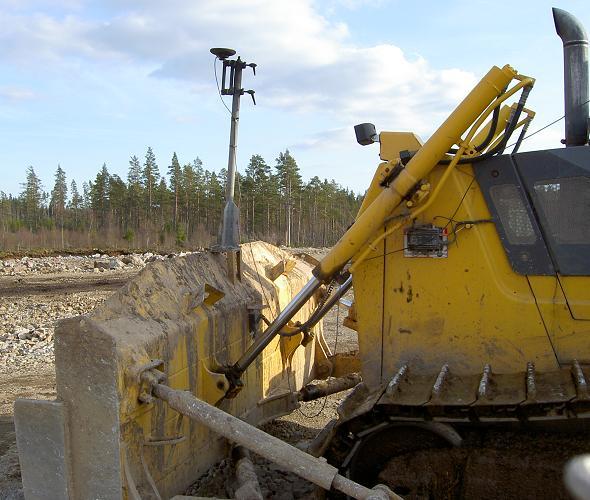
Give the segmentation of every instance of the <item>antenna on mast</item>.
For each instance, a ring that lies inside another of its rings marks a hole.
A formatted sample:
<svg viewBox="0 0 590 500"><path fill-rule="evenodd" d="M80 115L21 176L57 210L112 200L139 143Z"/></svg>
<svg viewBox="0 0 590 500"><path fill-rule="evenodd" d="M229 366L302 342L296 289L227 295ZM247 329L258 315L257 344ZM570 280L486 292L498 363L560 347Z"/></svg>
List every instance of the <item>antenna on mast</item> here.
<svg viewBox="0 0 590 500"><path fill-rule="evenodd" d="M255 76L257 64L253 63L246 63L238 55L237 59L228 59L236 54L235 50L227 48L211 48L210 52L217 58L223 62L222 82L220 91L221 95L232 95L231 123L227 175L225 190L225 206L219 244L221 251L238 250L240 241L239 232L239 210L234 200L236 168L236 157L240 104L240 99L243 94L249 93L255 105L255 90L243 90L242 85L242 72L247 67L252 67Z"/></svg>

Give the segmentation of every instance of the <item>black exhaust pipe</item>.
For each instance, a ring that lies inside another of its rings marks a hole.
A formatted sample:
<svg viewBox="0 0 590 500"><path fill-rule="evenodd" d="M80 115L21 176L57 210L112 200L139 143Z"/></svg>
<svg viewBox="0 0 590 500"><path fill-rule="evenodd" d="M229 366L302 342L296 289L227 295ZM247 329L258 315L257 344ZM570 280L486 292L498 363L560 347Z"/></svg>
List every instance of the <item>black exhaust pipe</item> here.
<svg viewBox="0 0 590 500"><path fill-rule="evenodd" d="M564 88L565 110L565 141L566 147L573 146L587 145L589 137L589 83L588 60L588 37L585 29L581 22L571 14L561 9L552 8L556 30L563 42L564 56Z"/></svg>

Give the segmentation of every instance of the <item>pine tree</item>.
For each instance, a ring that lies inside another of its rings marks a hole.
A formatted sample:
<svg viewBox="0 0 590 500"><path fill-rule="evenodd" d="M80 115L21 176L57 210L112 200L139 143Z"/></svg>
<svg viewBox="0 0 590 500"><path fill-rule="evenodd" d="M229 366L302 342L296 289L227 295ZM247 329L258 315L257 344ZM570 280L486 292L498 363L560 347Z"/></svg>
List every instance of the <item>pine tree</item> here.
<svg viewBox="0 0 590 500"><path fill-rule="evenodd" d="M302 179L296 162L287 149L284 153L280 153L276 161L275 169L276 169L278 178L280 193L283 199L285 211L285 245L290 246L293 226L292 217L296 199L300 196L301 186ZM300 225L300 218L299 221L298 239L299 239Z"/></svg>
<svg viewBox="0 0 590 500"><path fill-rule="evenodd" d="M100 171L97 175L94 182L90 186L90 202L92 210L96 217L97 223L99 228L106 228L108 224L108 215L110 207L110 200L109 196L110 188L110 175L106 166L104 163Z"/></svg>
<svg viewBox="0 0 590 500"><path fill-rule="evenodd" d="M59 222L61 233L61 244L62 248L65 248L64 234L64 223L68 189L66 179L66 175L59 164L55 174L55 182L54 187L51 193L50 210L50 214L55 220Z"/></svg>
<svg viewBox="0 0 590 500"><path fill-rule="evenodd" d="M68 189L66 179L66 175L59 164L54 177L55 179L55 183L51 195L50 209L53 216L59 215L63 213L66 207Z"/></svg>
<svg viewBox="0 0 590 500"><path fill-rule="evenodd" d="M128 201L130 220L128 221L131 226L136 229L139 229L140 223L140 209L143 195L142 178L142 168L139 159L135 155L130 158L127 178L128 182Z"/></svg>
<svg viewBox="0 0 590 500"><path fill-rule="evenodd" d="M0 222L2 226L2 232L5 233L9 230L10 209L10 205L9 200L5 192L0 191Z"/></svg>
<svg viewBox="0 0 590 500"><path fill-rule="evenodd" d="M192 167L195 177L195 192L194 194L196 198L194 202L194 218L198 223L203 217L202 205L205 195L205 188L203 162L197 157L192 163Z"/></svg>
<svg viewBox="0 0 590 500"><path fill-rule="evenodd" d="M112 220L116 222L116 226L121 230L125 228L127 217L127 212L126 208L127 202L127 187L124 181L116 174L110 176L108 186L109 207L112 218Z"/></svg>
<svg viewBox="0 0 590 500"><path fill-rule="evenodd" d="M176 152L174 152L171 162L171 164L168 169L168 173L170 177L170 188L172 192L174 199L174 216L173 214L174 227L176 230L178 221L178 211L180 192L182 180L181 168L178 159Z"/></svg>
<svg viewBox="0 0 590 500"><path fill-rule="evenodd" d="M26 171L26 181L23 185L23 190L21 197L24 207L24 218L29 230L34 231L39 228L42 205L43 197L43 191L41 181L39 177L36 174L33 167L29 166Z"/></svg>
<svg viewBox="0 0 590 500"><path fill-rule="evenodd" d="M322 182L318 176L314 176L306 186L305 191L307 197L307 201L306 205L308 209L308 215L310 222L309 234L308 238L312 245L321 245L322 243L319 238L321 232L319 226L321 220L320 217L320 208L322 189Z"/></svg>
<svg viewBox="0 0 590 500"><path fill-rule="evenodd" d="M205 216L207 228L211 234L215 234L218 231L221 220L224 201L224 186L219 180L218 174L205 170L204 174L205 196Z"/></svg>
<svg viewBox="0 0 590 500"><path fill-rule="evenodd" d="M161 177L158 185L155 190L154 195L155 209L158 213L159 217L156 217L160 232L160 239L161 243L164 243L164 232L171 228L165 223L168 219L166 215L169 204L170 192L167 186L165 177Z"/></svg>
<svg viewBox="0 0 590 500"><path fill-rule="evenodd" d="M182 180L181 185L183 196L183 204L185 227L185 233L187 237L190 237L191 229L192 214L194 210L194 205L197 198L197 177L193 165L191 163L183 165L181 178Z"/></svg>
<svg viewBox="0 0 590 500"><path fill-rule="evenodd" d="M72 180L70 187L71 199L69 205L69 209L72 213L73 217L73 228L78 229L80 224L79 213L83 206L83 199L80 195L75 180Z"/></svg>
<svg viewBox="0 0 590 500"><path fill-rule="evenodd" d="M249 214L250 224L250 230L252 234L262 234L264 226L265 216L265 207L270 201L271 196L270 187L271 169L264 159L261 155L253 155L246 169L244 181L242 183L243 194L247 201L246 214Z"/></svg>
<svg viewBox="0 0 590 500"><path fill-rule="evenodd" d="M151 221L152 211L154 207L154 194L160 183L160 175L158 166L156 162L156 158L151 147L149 147L146 153L142 179L143 186L146 194L147 199L146 200L148 221Z"/></svg>

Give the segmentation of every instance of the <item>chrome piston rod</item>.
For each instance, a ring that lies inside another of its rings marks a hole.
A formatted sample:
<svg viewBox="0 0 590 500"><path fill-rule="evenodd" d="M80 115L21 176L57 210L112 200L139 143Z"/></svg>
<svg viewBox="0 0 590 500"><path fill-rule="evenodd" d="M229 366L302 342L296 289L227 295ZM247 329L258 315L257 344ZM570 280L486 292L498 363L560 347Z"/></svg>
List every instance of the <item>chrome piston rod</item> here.
<svg viewBox="0 0 590 500"><path fill-rule="evenodd" d="M313 277L292 300L285 308L260 336L258 336L254 342L231 368L234 375L240 376L288 322L314 294L316 290L320 287L321 283L317 278Z"/></svg>
<svg viewBox="0 0 590 500"><path fill-rule="evenodd" d="M232 367L233 374L240 376L287 323L301 308L312 296L322 283L314 276L306 285L286 307ZM316 312L307 326L311 328L317 324L325 315L352 286L352 276L349 276L345 282L331 295L322 307L320 311Z"/></svg>
<svg viewBox="0 0 590 500"><path fill-rule="evenodd" d="M349 275L345 282L341 284L337 290L331 294L319 311L313 314L309 321L307 323L307 327L311 328L317 324L339 301L348 291L352 286L352 275Z"/></svg>
<svg viewBox="0 0 590 500"><path fill-rule="evenodd" d="M176 390L162 384L155 383L152 387L153 394L160 399L166 401L173 409L207 427L231 441L240 445L309 481L327 490L334 488L353 498L363 500L375 500L402 499L381 485L370 489L338 474L338 469L324 461L312 456L297 448L195 397L191 392Z"/></svg>

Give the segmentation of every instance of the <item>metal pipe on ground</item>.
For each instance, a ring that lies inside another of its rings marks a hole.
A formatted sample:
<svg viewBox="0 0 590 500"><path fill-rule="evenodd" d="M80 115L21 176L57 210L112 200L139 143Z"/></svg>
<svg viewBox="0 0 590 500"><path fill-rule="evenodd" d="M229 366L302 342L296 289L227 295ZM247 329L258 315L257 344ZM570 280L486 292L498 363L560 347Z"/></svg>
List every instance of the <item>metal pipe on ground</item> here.
<svg viewBox="0 0 590 500"><path fill-rule="evenodd" d="M302 388L297 394L299 401L307 402L350 389L354 387L362 381L361 375L357 373L353 373L342 377L326 380L313 384L309 384Z"/></svg>
<svg viewBox="0 0 590 500"><path fill-rule="evenodd" d="M170 407L209 428L228 439L277 464L287 470L327 490L334 488L358 500L371 500L402 499L382 485L373 489L365 487L338 474L338 469L321 459L313 457L281 440L264 432L257 428L197 398L191 392L176 390L161 384L154 384L152 388L154 395L160 399L166 401Z"/></svg>

